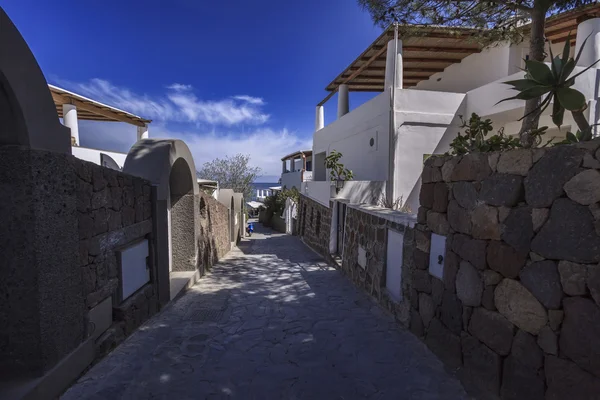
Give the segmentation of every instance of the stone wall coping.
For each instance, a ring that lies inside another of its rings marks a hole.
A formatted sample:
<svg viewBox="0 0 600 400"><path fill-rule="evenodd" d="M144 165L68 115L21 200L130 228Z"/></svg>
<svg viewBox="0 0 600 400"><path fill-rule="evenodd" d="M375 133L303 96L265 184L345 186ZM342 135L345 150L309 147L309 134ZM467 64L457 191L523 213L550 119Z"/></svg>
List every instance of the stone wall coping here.
<svg viewBox="0 0 600 400"><path fill-rule="evenodd" d="M348 204L347 206L362 212L367 213L410 228L414 228L417 222L417 216L414 214L405 213L387 208L366 204Z"/></svg>

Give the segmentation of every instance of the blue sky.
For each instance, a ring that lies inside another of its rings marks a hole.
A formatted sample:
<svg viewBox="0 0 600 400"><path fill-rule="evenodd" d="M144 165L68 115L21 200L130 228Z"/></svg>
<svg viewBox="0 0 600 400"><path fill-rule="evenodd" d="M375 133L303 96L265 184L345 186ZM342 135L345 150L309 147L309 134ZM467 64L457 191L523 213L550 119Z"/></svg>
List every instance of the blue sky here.
<svg viewBox="0 0 600 400"><path fill-rule="evenodd" d="M382 32L353 0L250 1L244 0L219 1L197 0L107 0L100 2L64 0L59 3L43 0L0 0L2 6L26 39L49 82L153 120L150 129L150 137L173 137L185 140L193 152L197 168L210 159L240 152L250 154L252 163L263 168L264 180L270 181L281 172L281 156L299 149L311 147L315 106L326 94L324 88ZM135 140L135 128L124 123L87 123L80 124L82 145L126 152ZM326 123L335 119L336 97L326 105ZM352 93L351 107L365 100L365 95Z"/></svg>

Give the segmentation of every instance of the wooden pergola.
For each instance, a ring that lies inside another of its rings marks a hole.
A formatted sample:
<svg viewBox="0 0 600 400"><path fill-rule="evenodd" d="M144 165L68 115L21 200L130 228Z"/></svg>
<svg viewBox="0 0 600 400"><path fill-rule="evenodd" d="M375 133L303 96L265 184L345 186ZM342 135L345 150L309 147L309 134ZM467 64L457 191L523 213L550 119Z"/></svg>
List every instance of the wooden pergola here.
<svg viewBox="0 0 600 400"><path fill-rule="evenodd" d="M60 118L63 118L63 105L68 104L74 105L77 109L77 115L78 119L83 120L117 122L123 122L140 127L146 127L151 121L122 110L118 109L55 86L53 85L48 85L52 95L56 108L57 113Z"/></svg>
<svg viewBox="0 0 600 400"><path fill-rule="evenodd" d="M399 38L402 42L403 80L403 87L411 87L452 65L459 62L466 57L482 50L481 45L470 39L476 31L469 29L462 29L443 27L412 28L412 33L416 30L419 34L403 35L400 31ZM331 92L317 106L321 106L336 93L340 85L344 84L348 86L349 91L383 92L385 83L385 71L387 48L388 42L394 38L394 27L390 26L356 59L326 87L326 91ZM577 25L584 20L600 16L600 4L596 3L585 7L553 16L548 19L546 25L546 38L553 43L564 42L571 32L571 37L574 44ZM528 29L527 24L522 29Z"/></svg>

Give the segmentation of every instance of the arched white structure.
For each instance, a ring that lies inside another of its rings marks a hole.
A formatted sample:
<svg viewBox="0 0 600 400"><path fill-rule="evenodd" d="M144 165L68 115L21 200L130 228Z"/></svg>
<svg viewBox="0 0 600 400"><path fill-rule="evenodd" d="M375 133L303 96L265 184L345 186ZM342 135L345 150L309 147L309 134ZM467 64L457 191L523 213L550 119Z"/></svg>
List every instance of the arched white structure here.
<svg viewBox="0 0 600 400"><path fill-rule="evenodd" d="M157 279L159 290L159 300L162 305L170 300L169 274L171 270L176 271L188 271L197 269L198 255L196 213L199 195L199 189L196 183L196 171L194 161L189 149L183 141L162 139L142 139L133 146L128 154L123 168L123 172L142 177L148 180L157 187L155 216L157 252Z"/></svg>
<svg viewBox="0 0 600 400"><path fill-rule="evenodd" d="M35 149L71 154L71 147L70 130L60 124L53 100L42 72L34 56L23 38L1 7L0 9L0 145L15 145L28 146Z"/></svg>

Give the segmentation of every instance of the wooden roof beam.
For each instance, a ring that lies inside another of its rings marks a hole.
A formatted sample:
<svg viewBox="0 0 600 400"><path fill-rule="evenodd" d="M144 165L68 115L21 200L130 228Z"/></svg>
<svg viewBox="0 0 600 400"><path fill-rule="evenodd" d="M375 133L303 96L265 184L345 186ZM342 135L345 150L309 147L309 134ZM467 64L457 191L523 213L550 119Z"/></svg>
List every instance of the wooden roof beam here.
<svg viewBox="0 0 600 400"><path fill-rule="evenodd" d="M96 114L122 122L128 123L136 126L143 127L147 125L144 122L131 118L125 115L120 114L107 109L100 108L96 106L90 105L75 99L73 99L72 102L76 107L90 112Z"/></svg>
<svg viewBox="0 0 600 400"><path fill-rule="evenodd" d="M382 54L387 50L387 45L383 46L372 56L361 66L349 76L343 80L343 82L338 85L338 87L322 100L317 106L321 106L330 99L333 95L338 89L340 84L345 84L349 82L357 76L363 71L375 60Z"/></svg>

